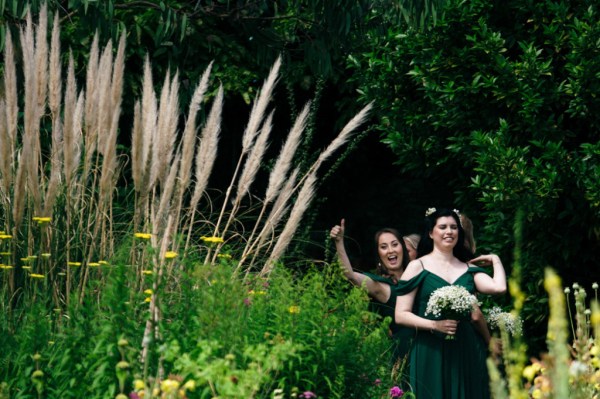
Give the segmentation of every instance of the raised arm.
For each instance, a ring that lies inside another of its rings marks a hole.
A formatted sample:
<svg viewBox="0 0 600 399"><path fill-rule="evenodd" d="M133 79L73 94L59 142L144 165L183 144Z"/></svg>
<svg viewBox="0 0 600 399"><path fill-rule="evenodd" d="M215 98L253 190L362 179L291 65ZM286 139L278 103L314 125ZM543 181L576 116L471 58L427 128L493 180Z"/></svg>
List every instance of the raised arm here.
<svg viewBox="0 0 600 399"><path fill-rule="evenodd" d="M471 263L483 266L493 266L493 278L484 273L475 273L474 278L475 284L478 291L485 294L500 294L505 293L507 289L506 276L504 268L500 259L497 255L494 254L482 255L471 260L470 263Z"/></svg>
<svg viewBox="0 0 600 399"><path fill-rule="evenodd" d="M345 221L343 218L339 225L334 226L330 232L330 236L334 242L344 276L353 284L360 287L364 287L369 295L380 302L384 303L388 301L391 291L389 285L377 282L365 275L354 271L351 264L344 245Z"/></svg>

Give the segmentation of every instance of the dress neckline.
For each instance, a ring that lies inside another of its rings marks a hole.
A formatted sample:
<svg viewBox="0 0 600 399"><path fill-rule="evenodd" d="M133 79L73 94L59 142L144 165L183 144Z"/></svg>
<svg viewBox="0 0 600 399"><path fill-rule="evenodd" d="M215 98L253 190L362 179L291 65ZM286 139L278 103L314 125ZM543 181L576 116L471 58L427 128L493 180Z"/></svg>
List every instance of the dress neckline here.
<svg viewBox="0 0 600 399"><path fill-rule="evenodd" d="M455 285L457 281L458 281L469 272L469 269L468 269L463 273L456 278L453 282L450 282L445 279L439 275L430 271L429 270L424 268L424 272L425 271L443 281L447 284L450 285Z"/></svg>

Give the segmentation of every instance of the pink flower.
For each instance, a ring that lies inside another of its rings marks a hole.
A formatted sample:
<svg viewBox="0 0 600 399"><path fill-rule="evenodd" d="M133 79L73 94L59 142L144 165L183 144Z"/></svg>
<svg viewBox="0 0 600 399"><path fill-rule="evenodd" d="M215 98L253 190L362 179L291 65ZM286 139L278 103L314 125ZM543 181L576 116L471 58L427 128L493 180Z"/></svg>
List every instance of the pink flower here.
<svg viewBox="0 0 600 399"><path fill-rule="evenodd" d="M316 398L317 396L317 395L310 391L306 391L299 396L301 398L309 399Z"/></svg>
<svg viewBox="0 0 600 399"><path fill-rule="evenodd" d="M390 396L393 398L401 398L403 395L404 394L403 390L398 387L399 386L395 386L390 389Z"/></svg>
<svg viewBox="0 0 600 399"><path fill-rule="evenodd" d="M251 305L251 301L250 298L244 298L243 302L246 306L250 306Z"/></svg>
<svg viewBox="0 0 600 399"><path fill-rule="evenodd" d="M382 381L378 378L374 380L373 384L377 386L379 386L380 385Z"/></svg>

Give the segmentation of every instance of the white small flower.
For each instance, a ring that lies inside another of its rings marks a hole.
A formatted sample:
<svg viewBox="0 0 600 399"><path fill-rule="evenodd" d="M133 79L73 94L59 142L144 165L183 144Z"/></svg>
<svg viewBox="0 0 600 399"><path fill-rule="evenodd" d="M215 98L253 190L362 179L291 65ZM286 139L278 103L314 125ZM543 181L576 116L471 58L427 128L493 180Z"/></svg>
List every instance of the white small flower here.
<svg viewBox="0 0 600 399"><path fill-rule="evenodd" d="M578 283L573 283L572 288L575 290L579 289L580 287Z"/></svg>
<svg viewBox="0 0 600 399"><path fill-rule="evenodd" d="M504 312L500 307L496 306L487 312L487 319L489 326L493 329L504 329L513 336L522 334L522 322L521 318L509 312Z"/></svg>
<svg viewBox="0 0 600 399"><path fill-rule="evenodd" d="M427 217L436 212L436 208L435 207L431 207L426 210L425 215Z"/></svg>
<svg viewBox="0 0 600 399"><path fill-rule="evenodd" d="M565 295L566 294L569 294L570 292L570 288L566 287L564 290Z"/></svg>
<svg viewBox="0 0 600 399"><path fill-rule="evenodd" d="M571 363L569 370L569 374L572 376L575 377L588 373L589 369L589 368L585 363L575 360Z"/></svg>
<svg viewBox="0 0 600 399"><path fill-rule="evenodd" d="M592 288L595 290L597 290L599 286L598 287L598 283L594 282L592 285Z"/></svg>
<svg viewBox="0 0 600 399"><path fill-rule="evenodd" d="M469 293L467 289L461 286L452 285L439 288L432 293L428 301L425 313L425 315L432 314L436 317L444 316L445 317L451 317L466 316L471 313L475 304L477 304L477 300L475 296Z"/></svg>

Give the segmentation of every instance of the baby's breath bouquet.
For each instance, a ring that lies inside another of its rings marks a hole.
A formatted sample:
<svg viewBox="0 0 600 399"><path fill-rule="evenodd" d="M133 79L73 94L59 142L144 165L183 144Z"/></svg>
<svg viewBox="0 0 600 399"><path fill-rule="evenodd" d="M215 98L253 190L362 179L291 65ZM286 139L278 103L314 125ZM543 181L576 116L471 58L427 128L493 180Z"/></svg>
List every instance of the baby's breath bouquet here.
<svg viewBox="0 0 600 399"><path fill-rule="evenodd" d="M512 336L521 335L522 331L522 322L521 318L509 312L505 312L499 306L495 306L486 312L487 321L491 329L500 330L503 325L508 333Z"/></svg>
<svg viewBox="0 0 600 399"><path fill-rule="evenodd" d="M431 314L437 318L441 317L445 319L458 320L468 317L473 310L474 305L478 303L477 298L464 287L456 285L451 285L436 289L431 295L427 304L425 315ZM454 339L454 335L447 335L446 339Z"/></svg>

